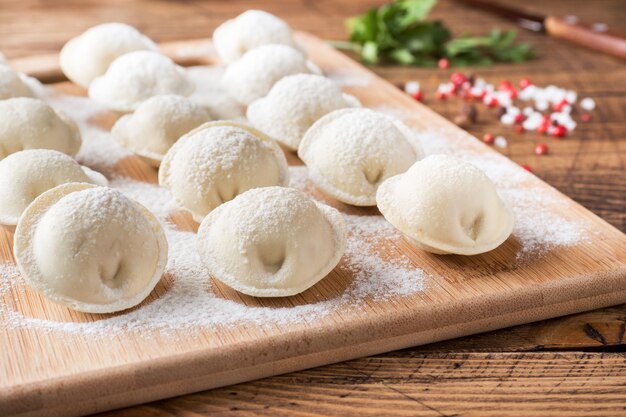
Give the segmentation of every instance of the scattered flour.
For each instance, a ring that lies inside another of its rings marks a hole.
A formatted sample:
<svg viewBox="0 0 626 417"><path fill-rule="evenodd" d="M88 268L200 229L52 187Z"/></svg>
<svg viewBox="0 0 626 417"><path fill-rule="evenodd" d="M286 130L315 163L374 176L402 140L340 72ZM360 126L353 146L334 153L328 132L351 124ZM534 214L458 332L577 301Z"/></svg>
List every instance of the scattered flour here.
<svg viewBox="0 0 626 417"><path fill-rule="evenodd" d="M208 272L201 263L196 248L196 234L178 230L168 220L169 215L179 209L169 192L159 186L119 176L112 169L118 161L131 154L111 140L108 132L90 125L87 121L104 110L86 98L49 94L48 101L55 107L64 111L77 122L83 135L83 147L79 155L80 162L109 175L111 187L138 201L155 213L164 227L170 250L165 280L170 284L162 296L135 309L93 322L60 322L29 317L0 303L0 318L5 326L14 328L34 327L46 330L106 337L116 332L133 331L142 334L152 331L189 330L250 322L261 326L268 325L312 322L340 308L344 311L359 310L369 300L390 300L422 291L429 282L430 277L395 247L403 236L380 216L344 215L348 231L347 251L338 267L354 278L338 295L317 302L289 307L256 307L225 299L214 291ZM557 192L547 187L521 187L538 180L522 169L513 169L505 157L459 146L458 142L470 139L462 136L444 139L443 132L431 131L416 133L427 154L438 153L456 154L482 168L496 184L502 197L512 206L516 217L514 235L523 245L518 257L539 255L555 247L575 245L585 239L588 227L576 221L570 220L554 211L554 204L569 204L556 196ZM26 285L14 265L0 263L0 297L8 297L8 293L19 294ZM290 186L302 190L307 189L307 167L292 165L289 169L291 179ZM383 112L405 120L408 115L396 114L390 108ZM394 259L387 259L385 253L395 252Z"/></svg>

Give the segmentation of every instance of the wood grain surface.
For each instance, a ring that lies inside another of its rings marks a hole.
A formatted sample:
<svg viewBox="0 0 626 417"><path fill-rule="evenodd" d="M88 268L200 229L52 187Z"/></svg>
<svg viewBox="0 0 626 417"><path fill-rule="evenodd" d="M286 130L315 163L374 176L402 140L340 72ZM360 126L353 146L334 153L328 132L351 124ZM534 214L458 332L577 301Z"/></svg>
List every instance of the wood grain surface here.
<svg viewBox="0 0 626 417"><path fill-rule="evenodd" d="M417 415L483 415L489 409L501 410L500 415L518 415L524 411L531 415L575 415L573 410L586 415L623 415L624 404L609 399L615 394L624 398L623 380L616 374L604 375L595 371L614 368L618 371L622 353L565 353L561 350L622 350L626 307L619 307L551 320L376 357L169 400L108 415L250 415L259 411L258 404L271 409L271 415L363 414L372 408L380 414ZM624 174L626 129L624 122L626 89L624 66L616 60L538 35L520 32L522 39L532 42L541 56L536 60L522 65L502 65L472 70L492 82L528 76L540 84L552 83L577 90L581 96L592 95L599 105L592 122L581 126L572 137L562 141L547 140L552 153L544 158L532 155L534 144L544 139L533 134L520 135L500 126L488 112L480 112L480 122L467 130L480 137L484 132L505 133L511 146L503 152L517 162L531 165L536 174L622 230L626 230L626 179ZM13 57L56 52L69 37L98 22L118 20L134 24L157 40L174 40L206 36L220 22L250 7L262 8L280 15L296 28L309 31L331 40L344 38L342 20L378 2L365 1L211 2L139 2L111 1L106 4L91 2L2 1L0 5L0 50ZM579 13L589 21L600 21L618 27L624 23L623 3L619 0L576 1L550 1L526 0L523 7L556 15ZM425 102L450 119L457 113L457 102L438 102L433 99L434 88L452 72L381 66L376 72L395 83L418 78L428 91ZM443 0L432 15L443 19L457 32L483 33L490 26L510 27L506 21ZM510 373L493 376L500 382L470 398L455 396L480 385L485 371L498 364L525 370L523 379ZM466 368L462 378L456 378L458 370L448 371L448 358L461 359L472 355L481 365L477 367ZM560 351L520 357L506 352L547 349ZM387 370L402 377L401 387L387 388L394 375L381 377ZM418 377L423 368L414 364L413 357L431 364L425 379ZM366 378L358 370L365 364L374 364L378 369ZM429 394L434 385L447 388L445 395ZM543 372L547 363L560 370L549 376ZM528 385L536 388L532 397L526 397ZM573 379L577 386L570 390L566 384ZM487 352L479 355L459 352Z"/></svg>

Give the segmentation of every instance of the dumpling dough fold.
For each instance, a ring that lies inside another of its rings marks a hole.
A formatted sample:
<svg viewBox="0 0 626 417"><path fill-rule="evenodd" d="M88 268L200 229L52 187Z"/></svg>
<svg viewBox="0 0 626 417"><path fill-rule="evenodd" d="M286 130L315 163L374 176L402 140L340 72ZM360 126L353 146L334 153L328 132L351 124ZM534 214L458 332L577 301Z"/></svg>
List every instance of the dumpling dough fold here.
<svg viewBox="0 0 626 417"><path fill-rule="evenodd" d="M252 188L277 185L286 186L289 181L289 177L286 159L280 147L268 137L256 129L235 122L221 121L206 123L185 135L172 146L162 161L159 173L159 184L169 190L177 201L199 222L212 210L221 204Z"/></svg>
<svg viewBox="0 0 626 417"><path fill-rule="evenodd" d="M378 207L386 219L420 247L430 252L441 254L475 255L492 250L505 241L512 232L513 224L513 215L511 210L500 198L494 185L484 172L475 166L456 157L445 155L432 155L414 164L406 173L390 178L381 185L377 193Z"/></svg>
<svg viewBox="0 0 626 417"><path fill-rule="evenodd" d="M162 277L167 263L167 241L160 223L147 209L114 189L81 183L69 183L54 188L39 196L25 211L18 224L14 240L14 254L21 273L28 284L49 299L78 311L93 313L109 313L131 308L145 299Z"/></svg>
<svg viewBox="0 0 626 417"><path fill-rule="evenodd" d="M325 77L313 74L298 74L284 77L274 85L266 97L257 100L250 104L247 110L247 118L257 128L263 131L288 148L293 150L297 150L302 138L311 125L325 115L335 110L350 107L358 107L360 104L356 98L343 93L337 84Z"/></svg>
<svg viewBox="0 0 626 417"><path fill-rule="evenodd" d="M198 232L198 249L202 260L215 278L238 291L255 297L278 297L295 295L311 287L328 274L338 263L345 249L345 226L341 214L333 208L313 200L306 194L294 189L281 187L268 187L249 190L211 212L203 221Z"/></svg>
<svg viewBox="0 0 626 417"><path fill-rule="evenodd" d="M423 153L420 145L410 133L410 129L401 122L383 114L364 108L335 110L320 119L307 131L298 149L298 155L308 167L311 180L324 192L340 201L357 206L372 206L376 204L376 191L379 185L388 178L404 172L416 161L422 158Z"/></svg>

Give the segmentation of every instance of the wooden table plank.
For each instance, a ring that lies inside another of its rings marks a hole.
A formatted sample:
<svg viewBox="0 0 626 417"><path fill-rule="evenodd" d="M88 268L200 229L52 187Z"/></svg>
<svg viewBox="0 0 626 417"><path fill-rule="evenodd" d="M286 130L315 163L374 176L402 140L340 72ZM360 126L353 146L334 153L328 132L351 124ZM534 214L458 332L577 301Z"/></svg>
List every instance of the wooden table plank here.
<svg viewBox="0 0 626 417"><path fill-rule="evenodd" d="M260 403L269 415L365 414L370 409L381 415L397 409L399 415L486 415L484 410L496 410L498 416L525 411L533 415L549 414L624 415L623 353L492 353L538 349L622 349L626 306L612 308L505 330L264 380L129 409L107 415L195 415L221 414L248 415ZM528 76L540 84L554 83L596 98L599 104L593 122L580 127L571 138L560 142L550 141L551 156L537 157L529 153L538 136L507 133L511 147L504 152L520 163L530 164L539 176L619 228L626 231L626 123L626 71L623 63L555 40L520 31L520 38L532 42L540 54L538 60L525 64L480 68L475 72L491 81ZM222 2L112 1L102 4L94 0L69 2L26 0L0 0L0 50L11 57L58 51L65 40L93 24L110 20L124 21L135 25L158 41L206 37L218 23L250 7L261 8L280 15L295 27L329 39L344 38L343 19L382 1L240 1ZM566 1L524 0L525 8L563 15L576 11L588 20L623 26L626 19L622 0ZM458 33L463 31L482 32L493 25L511 27L506 21L442 0L432 15L443 19ZM431 93L425 102L447 117L454 117L457 103L432 101L432 90L451 72L391 67L374 68L388 80L400 82L419 78ZM484 121L467 129L477 136L502 128L491 118L485 116ZM482 380L485 374L499 381L493 386ZM472 394L472 398L453 396L455 392ZM512 370L498 373L492 369L501 367ZM465 376L459 387L458 373ZM487 353L458 353L466 351L479 351ZM441 395L448 399L441 404ZM466 362L480 365L465 366ZM434 352L452 352L443 355Z"/></svg>

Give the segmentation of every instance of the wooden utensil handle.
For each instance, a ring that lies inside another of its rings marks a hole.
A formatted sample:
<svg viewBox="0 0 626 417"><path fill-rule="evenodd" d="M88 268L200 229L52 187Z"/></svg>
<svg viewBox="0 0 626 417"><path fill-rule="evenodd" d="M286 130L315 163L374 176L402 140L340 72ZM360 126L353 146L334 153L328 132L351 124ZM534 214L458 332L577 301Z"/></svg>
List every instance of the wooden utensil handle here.
<svg viewBox="0 0 626 417"><path fill-rule="evenodd" d="M550 16L545 19L544 24L547 32L552 36L559 38L565 39L571 42L626 60L626 36L612 31L604 31L594 30L593 26L579 23L571 23L561 18Z"/></svg>

